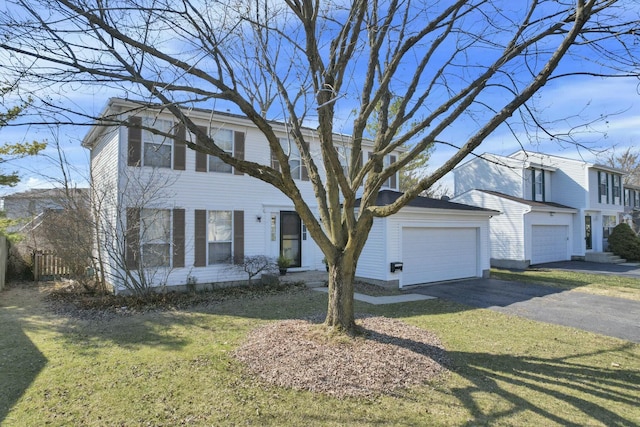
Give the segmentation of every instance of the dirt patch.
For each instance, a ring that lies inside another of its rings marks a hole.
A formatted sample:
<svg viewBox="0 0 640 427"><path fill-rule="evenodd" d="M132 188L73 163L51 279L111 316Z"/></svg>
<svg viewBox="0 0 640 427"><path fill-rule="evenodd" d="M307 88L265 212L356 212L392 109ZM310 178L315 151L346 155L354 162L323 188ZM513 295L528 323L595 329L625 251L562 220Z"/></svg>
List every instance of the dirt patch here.
<svg viewBox="0 0 640 427"><path fill-rule="evenodd" d="M442 375L446 370L447 359L445 350L437 336L432 333L397 320L383 317L360 317L357 321L361 334L354 338L342 336L329 335L317 318L305 320L288 320L271 324L255 329L235 352L235 357L246 365L249 371L269 384L296 389L323 393L337 397L356 396L374 396L380 394L390 394L397 390L425 383Z"/></svg>

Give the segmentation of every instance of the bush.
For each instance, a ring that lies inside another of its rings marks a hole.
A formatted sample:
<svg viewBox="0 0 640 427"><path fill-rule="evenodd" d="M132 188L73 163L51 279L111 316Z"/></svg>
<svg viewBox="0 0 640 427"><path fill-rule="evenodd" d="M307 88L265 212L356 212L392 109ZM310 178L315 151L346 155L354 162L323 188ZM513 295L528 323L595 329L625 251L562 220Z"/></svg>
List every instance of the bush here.
<svg viewBox="0 0 640 427"><path fill-rule="evenodd" d="M621 223L613 229L608 239L609 250L620 257L630 260L640 260L640 239L630 227L625 223Z"/></svg>

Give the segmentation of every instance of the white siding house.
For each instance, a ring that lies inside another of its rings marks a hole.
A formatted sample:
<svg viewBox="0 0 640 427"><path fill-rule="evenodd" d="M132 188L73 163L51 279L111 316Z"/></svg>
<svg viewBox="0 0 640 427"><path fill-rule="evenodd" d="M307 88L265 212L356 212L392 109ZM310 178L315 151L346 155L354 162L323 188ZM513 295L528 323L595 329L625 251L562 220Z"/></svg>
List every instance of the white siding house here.
<svg viewBox="0 0 640 427"><path fill-rule="evenodd" d="M184 141L195 137L177 125L169 113L141 109L139 104L112 98L102 114L108 123L125 123L129 125L107 126L102 123L94 126L83 140L83 145L90 150L94 205L99 207L102 230L99 246L105 264L102 268L117 292L124 289L135 267L145 266L139 275L154 286L204 285L245 280L246 274L232 264L245 256L264 255L275 258L282 254L293 260L291 271L324 269L323 255L306 230L291 201L272 185L236 171L216 158L186 148ZM407 209L394 217L376 221L357 273L359 277L404 285L408 283L388 271L390 261L402 262L409 224L421 227L469 228L475 230L477 255L473 276L481 276L488 266L483 257L488 243L488 216L486 211L475 209L455 215L445 209L439 220L430 212ZM233 155L258 164L276 167L265 137L249 119L237 115L194 109L187 112L194 122L216 138L217 144ZM293 144L288 160L298 189L313 211L315 199L305 166ZM308 128L306 137L312 157L320 156L319 142L314 130ZM281 134L282 144L289 150L286 125L271 122L272 129ZM387 190L397 190L398 180L394 175L382 187ZM164 129L171 137L162 138L144 128ZM448 274L439 275L438 280L457 278L454 269ZM363 141L364 159L372 149L369 141ZM394 162L400 153L392 152L385 161ZM338 136L348 144L348 137ZM432 281L426 276L421 282Z"/></svg>
<svg viewBox="0 0 640 427"><path fill-rule="evenodd" d="M606 250L608 234L618 222L618 218L624 210L622 195L622 171L609 167L561 157L524 151L519 151L509 156L484 155L465 163L454 169L455 191L454 201L499 210L504 214L491 219L492 265L505 267L524 268L531 264L573 259L584 259Z"/></svg>

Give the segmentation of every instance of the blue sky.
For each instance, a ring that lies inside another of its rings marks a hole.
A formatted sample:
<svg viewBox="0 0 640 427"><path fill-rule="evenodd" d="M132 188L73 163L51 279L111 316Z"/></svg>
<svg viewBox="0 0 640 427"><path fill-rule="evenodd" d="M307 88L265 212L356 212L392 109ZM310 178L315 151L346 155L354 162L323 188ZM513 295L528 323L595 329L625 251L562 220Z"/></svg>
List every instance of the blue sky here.
<svg viewBox="0 0 640 427"><path fill-rule="evenodd" d="M503 155L507 155L521 148L596 162L606 156L602 151L615 149L620 151L629 146L637 146L640 138L640 98L637 79L606 79L583 76L552 81L529 103L548 124L550 132L558 133L571 132L572 138L582 146L550 140L543 133L532 130L525 132L518 116L514 115L510 121L515 134L506 126L501 126L476 150L476 154L487 152ZM71 178L79 185L85 185L89 167L88 153L80 144L88 129L82 126L61 126L55 129L34 126L11 127L0 130L0 142L19 142L35 140L48 140L51 145L43 155L3 164L4 171L19 171L23 180L16 188L0 188L0 196L6 194L31 188L51 187L62 177L55 162L57 154L53 145L57 140L69 161L77 171ZM122 93L77 84L66 87L67 93L45 94L55 100L62 100L76 109L95 115L102 110L110 96L122 96ZM464 123L456 123L456 127L449 129L446 135L447 141L463 143L474 125L470 121L468 126ZM453 149L438 145L431 158L429 170L439 166L451 155ZM337 124L336 131L350 133L350 123L346 122ZM569 65L580 65L579 58L567 58ZM451 179L445 178L442 184L452 188ZM346 105L346 111L353 107Z"/></svg>
<svg viewBox="0 0 640 427"><path fill-rule="evenodd" d="M620 151L630 146L635 148L640 142L640 99L637 82L630 79L576 78L565 81L557 87L550 86L543 89L535 102L542 115L550 120L568 118L554 123L551 129L557 132L562 132L584 123L592 125L576 129L574 138L590 150L570 144L551 141L543 135L536 141L526 134L520 134L517 139L506 126L502 126L484 142L476 153L488 152L507 156L521 148L518 138L526 149L596 162L603 159L602 151ZM23 126L0 129L0 142L19 142L35 140L48 140L51 145L42 155L6 163L2 166L6 172L18 170L23 180L17 187L0 189L0 196L32 188L49 188L62 176L55 162L56 152L53 144L57 139L69 161L77 171L72 178L80 185L86 185L84 179L88 174L90 153L79 144L88 130L82 126L62 126L57 129L33 126ZM93 95L81 93L77 104L87 111L98 113L106 104L108 96L103 93ZM430 167L436 167L448 158L452 150L442 146L436 149L431 158ZM452 187L450 179L445 179L443 183Z"/></svg>

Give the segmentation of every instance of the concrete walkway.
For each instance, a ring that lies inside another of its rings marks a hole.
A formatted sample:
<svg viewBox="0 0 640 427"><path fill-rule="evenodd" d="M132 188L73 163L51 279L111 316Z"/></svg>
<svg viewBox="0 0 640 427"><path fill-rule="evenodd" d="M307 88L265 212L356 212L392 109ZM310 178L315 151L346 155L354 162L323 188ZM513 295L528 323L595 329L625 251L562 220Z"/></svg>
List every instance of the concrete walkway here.
<svg viewBox="0 0 640 427"><path fill-rule="evenodd" d="M286 283L299 282L303 282L315 291L328 293L327 283L328 277L327 273L322 271L306 271L302 272L289 272L285 275L280 277L280 281ZM437 297L412 293L389 296L371 296L358 293L354 293L354 299L363 302L374 305L390 304L416 301L434 299Z"/></svg>
<svg viewBox="0 0 640 427"><path fill-rule="evenodd" d="M410 293L412 294L405 294L389 296L371 296L358 293L354 293L354 300L360 301L374 305L390 304L417 301L423 300L436 299L436 297L425 295ZM316 291L328 293L328 288L324 287L312 288Z"/></svg>

